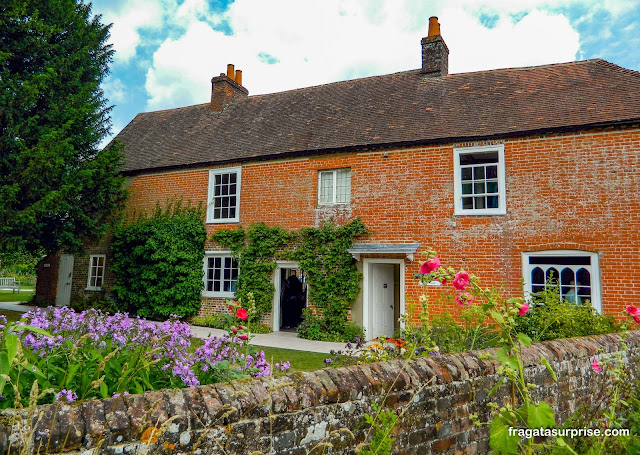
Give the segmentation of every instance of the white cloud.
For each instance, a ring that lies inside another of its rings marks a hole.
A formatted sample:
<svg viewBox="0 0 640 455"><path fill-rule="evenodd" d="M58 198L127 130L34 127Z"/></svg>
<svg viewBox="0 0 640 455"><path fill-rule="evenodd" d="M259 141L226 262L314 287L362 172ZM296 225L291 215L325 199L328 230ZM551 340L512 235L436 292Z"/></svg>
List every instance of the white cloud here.
<svg viewBox="0 0 640 455"><path fill-rule="evenodd" d="M108 9L103 13L105 23L114 23L110 30L111 34L110 41L116 51L115 56L116 63L127 63L136 55L137 49L141 41L140 33L142 29L156 29L161 27L163 23L163 16L167 5L163 5L162 1L154 0L137 0L134 2L126 2L121 5L116 5L119 9Z"/></svg>
<svg viewBox="0 0 640 455"><path fill-rule="evenodd" d="M106 98L108 99L110 103L120 103L126 101L126 87L123 82L119 79L115 77L110 75L103 81L102 85L102 89L104 90Z"/></svg>
<svg viewBox="0 0 640 455"><path fill-rule="evenodd" d="M509 16L502 15L493 28L487 28L481 25L477 18L465 14L458 10L444 10L441 15L440 23L454 23L455 27L442 34L450 51L450 72L462 72L501 68L539 65L551 63L573 61L580 47L578 33L574 30L566 17L560 14L553 14L537 10L530 11L526 16L515 24Z"/></svg>
<svg viewBox="0 0 640 455"><path fill-rule="evenodd" d="M510 15L524 10L520 3L506 0L479 3L467 0L453 0L429 6L415 0L378 0L374 9L368 0L327 0L320 2L293 0L236 0L222 17L213 18L206 4L199 0L186 0L173 18L187 31L177 39L166 39L154 54L152 67L147 72L148 109L160 109L205 102L209 99L211 77L225 71L228 62L243 70L243 83L253 94L279 91L351 78L418 68L421 63L420 39L426 35L429 15L439 15L442 26L442 34L450 50L450 72L457 72L504 67L523 66L573 60L579 48L579 36L564 16L533 9L520 22L514 23ZM481 10L499 14L500 18L492 29L480 25L477 13ZM211 22L227 20L234 31L231 37L212 29ZM545 3L540 0L525 0L523 4L530 8ZM278 60L274 65L265 62L264 53ZM201 19L208 15L206 22Z"/></svg>

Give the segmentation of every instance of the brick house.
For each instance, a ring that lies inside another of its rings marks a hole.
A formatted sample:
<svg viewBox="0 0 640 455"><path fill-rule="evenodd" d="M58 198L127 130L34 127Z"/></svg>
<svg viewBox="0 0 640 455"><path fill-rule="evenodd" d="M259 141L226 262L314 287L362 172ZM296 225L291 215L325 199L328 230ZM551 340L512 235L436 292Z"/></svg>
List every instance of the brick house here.
<svg viewBox="0 0 640 455"><path fill-rule="evenodd" d="M422 39L422 65L420 69L250 97L241 80L241 72L229 67L227 73L213 78L210 103L140 114L116 137L125 144L127 160L122 172L128 177L131 208L147 209L173 195L208 204L206 227L208 232L259 222L291 229L315 225L330 217L342 222L359 216L372 232L351 250L364 276L360 296L351 311L352 320L366 328L367 338L390 332L408 302L423 293L440 293L437 287L421 286L413 276L419 269L423 251L434 248L444 264L467 270L480 277L484 285L500 285L511 295L540 290L551 273L560 280L563 296L590 301L597 310L619 315L625 304L639 302L640 284L634 275L640 243L640 74L599 59L559 64L448 75L448 52L435 19L430 21L429 36ZM223 298L231 296L237 270L228 252L210 243L206 246L202 313L224 311ZM108 252L99 248L74 261L72 294L87 294L109 283ZM276 289L270 322L277 331L283 321L278 298L285 277L296 272L297 263L281 262L273 276ZM451 306L434 306L432 313L457 312ZM58 273L54 258L50 275Z"/></svg>

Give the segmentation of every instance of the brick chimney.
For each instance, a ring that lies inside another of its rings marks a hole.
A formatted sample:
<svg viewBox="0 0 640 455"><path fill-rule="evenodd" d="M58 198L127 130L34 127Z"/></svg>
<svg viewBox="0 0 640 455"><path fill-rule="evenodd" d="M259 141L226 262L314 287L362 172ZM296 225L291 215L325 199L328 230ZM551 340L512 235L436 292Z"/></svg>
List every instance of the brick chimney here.
<svg viewBox="0 0 640 455"><path fill-rule="evenodd" d="M429 22L428 36L421 39L422 51L422 71L427 75L436 77L440 76L444 76L448 74L448 59L449 51L445 43L440 34L440 25L437 17L430 17Z"/></svg>
<svg viewBox="0 0 640 455"><path fill-rule="evenodd" d="M223 73L211 79L212 87L210 109L214 112L220 112L237 96L248 96L248 90L242 86L242 71L238 70L234 71L234 65L230 63L227 67L227 71L226 75Z"/></svg>

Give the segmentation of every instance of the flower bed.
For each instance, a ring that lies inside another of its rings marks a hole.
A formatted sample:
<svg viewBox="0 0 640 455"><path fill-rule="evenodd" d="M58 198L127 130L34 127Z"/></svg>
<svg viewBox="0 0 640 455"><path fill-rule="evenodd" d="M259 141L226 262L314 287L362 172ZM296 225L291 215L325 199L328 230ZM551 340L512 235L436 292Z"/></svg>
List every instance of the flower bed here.
<svg viewBox="0 0 640 455"><path fill-rule="evenodd" d="M105 398L124 393L134 393L165 388L188 387L250 376L258 377L271 375L271 366L266 360L263 352L252 352L248 344L250 334L245 330L236 330L237 335L207 338L197 349L192 343L192 335L189 325L174 318L159 324L122 313L108 315L97 310L77 312L69 308L49 308L27 312L20 322L7 324L0 315L0 327L3 331L0 343L0 376L0 408L24 406L35 401L39 404L61 401L70 402L78 399ZM236 313L238 318L246 317L243 309L238 306ZM275 366L280 370L288 368L287 362Z"/></svg>

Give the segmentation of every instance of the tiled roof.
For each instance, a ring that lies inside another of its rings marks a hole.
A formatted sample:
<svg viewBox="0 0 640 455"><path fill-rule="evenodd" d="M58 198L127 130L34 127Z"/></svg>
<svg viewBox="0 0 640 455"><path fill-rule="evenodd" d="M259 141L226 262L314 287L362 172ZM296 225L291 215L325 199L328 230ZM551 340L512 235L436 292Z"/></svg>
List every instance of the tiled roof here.
<svg viewBox="0 0 640 455"><path fill-rule="evenodd" d="M284 155L391 146L414 145L510 136L640 120L640 74L599 59L571 63L455 74L439 77L427 76L417 70L353 80L271 94L235 98L221 113L210 112L209 103L168 110L139 114L117 137L125 146L126 161L123 170L129 174L147 170L260 159L280 158Z"/></svg>

